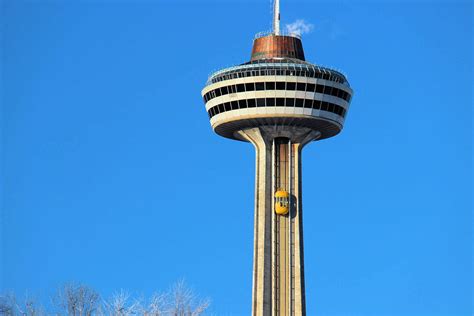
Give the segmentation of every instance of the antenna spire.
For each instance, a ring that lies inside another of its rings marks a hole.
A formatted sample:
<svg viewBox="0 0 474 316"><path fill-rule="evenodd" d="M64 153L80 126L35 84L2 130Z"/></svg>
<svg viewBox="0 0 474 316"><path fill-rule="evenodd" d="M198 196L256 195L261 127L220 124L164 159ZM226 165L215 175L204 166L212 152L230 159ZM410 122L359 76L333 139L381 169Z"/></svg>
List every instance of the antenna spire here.
<svg viewBox="0 0 474 316"><path fill-rule="evenodd" d="M280 2L279 0L275 0L274 3L274 12L273 27L273 31L276 36L280 35Z"/></svg>

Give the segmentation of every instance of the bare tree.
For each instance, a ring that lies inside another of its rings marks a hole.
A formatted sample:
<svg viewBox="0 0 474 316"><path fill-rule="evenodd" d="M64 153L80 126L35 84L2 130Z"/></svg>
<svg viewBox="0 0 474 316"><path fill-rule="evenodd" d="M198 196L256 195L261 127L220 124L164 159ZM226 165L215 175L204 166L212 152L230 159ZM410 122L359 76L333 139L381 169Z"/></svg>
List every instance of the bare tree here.
<svg viewBox="0 0 474 316"><path fill-rule="evenodd" d="M79 316L93 316L97 310L100 296L92 289L83 285L66 284L59 291L57 295L53 300L53 301L58 309L58 315Z"/></svg>
<svg viewBox="0 0 474 316"><path fill-rule="evenodd" d="M11 316L15 315L15 310L14 297L13 297L10 295L3 295L1 296L0 297L0 315Z"/></svg>
<svg viewBox="0 0 474 316"><path fill-rule="evenodd" d="M209 299L199 300L198 298L192 290L186 286L184 280L179 280L173 287L171 291L171 299L172 306L169 312L170 316L197 316L202 315L205 311L209 307L210 303Z"/></svg>
<svg viewBox="0 0 474 316"><path fill-rule="evenodd" d="M184 281L179 281L166 293L154 293L149 300L132 298L128 293L122 290L116 293L108 300L101 300L99 294L89 287L82 285L67 284L60 288L58 292L52 299L52 306L55 312L45 312L43 308L39 307L33 299L29 298L25 299L23 303L19 304L13 294L0 296L0 316L40 316L47 315L70 316L130 316L134 315L151 316L198 316L203 315L210 305L209 300L201 300L191 289L187 287Z"/></svg>
<svg viewBox="0 0 474 316"><path fill-rule="evenodd" d="M15 295L11 294L0 296L0 315L11 316L21 315L22 316L40 316L45 314L42 308L38 306L35 299L28 296L25 297L24 301L20 302L16 299Z"/></svg>
<svg viewBox="0 0 474 316"><path fill-rule="evenodd" d="M140 314L143 309L139 300L132 300L129 294L123 290L119 291L121 292L116 293L112 296L110 300L103 302L104 307L103 309L106 315L121 316L128 316L133 315Z"/></svg>
<svg viewBox="0 0 474 316"><path fill-rule="evenodd" d="M137 306L138 314L145 316L166 316L166 308L168 296L166 293L154 293L148 302L144 300L140 301L143 302Z"/></svg>

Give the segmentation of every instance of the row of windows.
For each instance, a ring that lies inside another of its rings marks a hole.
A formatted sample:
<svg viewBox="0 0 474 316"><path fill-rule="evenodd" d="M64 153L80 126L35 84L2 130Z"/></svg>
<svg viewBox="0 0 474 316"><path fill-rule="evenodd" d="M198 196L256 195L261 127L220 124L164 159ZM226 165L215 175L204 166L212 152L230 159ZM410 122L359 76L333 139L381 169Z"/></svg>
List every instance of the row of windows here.
<svg viewBox="0 0 474 316"><path fill-rule="evenodd" d="M210 91L204 95L204 102L206 103L213 98L229 94L250 91L279 90L295 91L314 92L334 96L345 100L350 103L350 94L343 90L329 86L307 83L283 82L258 82L256 83L249 83L226 86Z"/></svg>
<svg viewBox="0 0 474 316"><path fill-rule="evenodd" d="M227 72L218 75L211 78L208 84L211 84L227 80L235 79L240 78L260 76L296 76L314 78L323 79L332 81L344 84L346 81L339 76L329 73L323 72L315 68L291 69L283 69L279 67L270 67L266 68L240 69Z"/></svg>
<svg viewBox="0 0 474 316"><path fill-rule="evenodd" d="M260 107L272 107L276 106L283 107L293 107L308 108L326 111L334 113L345 118L346 110L342 107L335 104L323 101L309 99L289 98L259 98L257 99L247 99L228 102L216 105L208 110L209 118L221 113L228 111L240 109Z"/></svg>

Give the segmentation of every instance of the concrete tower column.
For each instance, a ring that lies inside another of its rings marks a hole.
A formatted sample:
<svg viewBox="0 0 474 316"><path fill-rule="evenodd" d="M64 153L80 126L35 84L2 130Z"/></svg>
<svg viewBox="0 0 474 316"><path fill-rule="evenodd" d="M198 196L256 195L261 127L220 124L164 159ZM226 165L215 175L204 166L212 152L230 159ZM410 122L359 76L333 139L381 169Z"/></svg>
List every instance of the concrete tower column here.
<svg viewBox="0 0 474 316"><path fill-rule="evenodd" d="M307 128L283 126L264 126L238 131L240 135L254 145L256 150L255 220L254 229L253 301L252 306L252 315L257 316L282 315L305 315L304 276L301 188L301 151L305 144L320 137L320 133ZM290 206L288 215L277 215L274 211L274 194L279 188L290 193Z"/></svg>

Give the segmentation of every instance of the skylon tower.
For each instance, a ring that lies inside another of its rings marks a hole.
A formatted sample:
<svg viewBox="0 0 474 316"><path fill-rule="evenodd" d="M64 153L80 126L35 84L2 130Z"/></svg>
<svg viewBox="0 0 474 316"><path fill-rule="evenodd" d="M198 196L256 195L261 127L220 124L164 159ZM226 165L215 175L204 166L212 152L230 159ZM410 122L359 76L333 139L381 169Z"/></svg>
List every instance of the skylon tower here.
<svg viewBox="0 0 474 316"><path fill-rule="evenodd" d="M252 143L256 150L256 174L252 316L285 315L305 315L305 300L302 207L301 166L301 155L303 147L310 142L335 136L342 130L353 92L345 76L337 71L306 62L301 39L298 34L281 34L280 29L280 11L279 0L274 1L273 33L256 35L250 61L241 65L221 70L211 75L202 93L213 131L224 137Z"/></svg>

